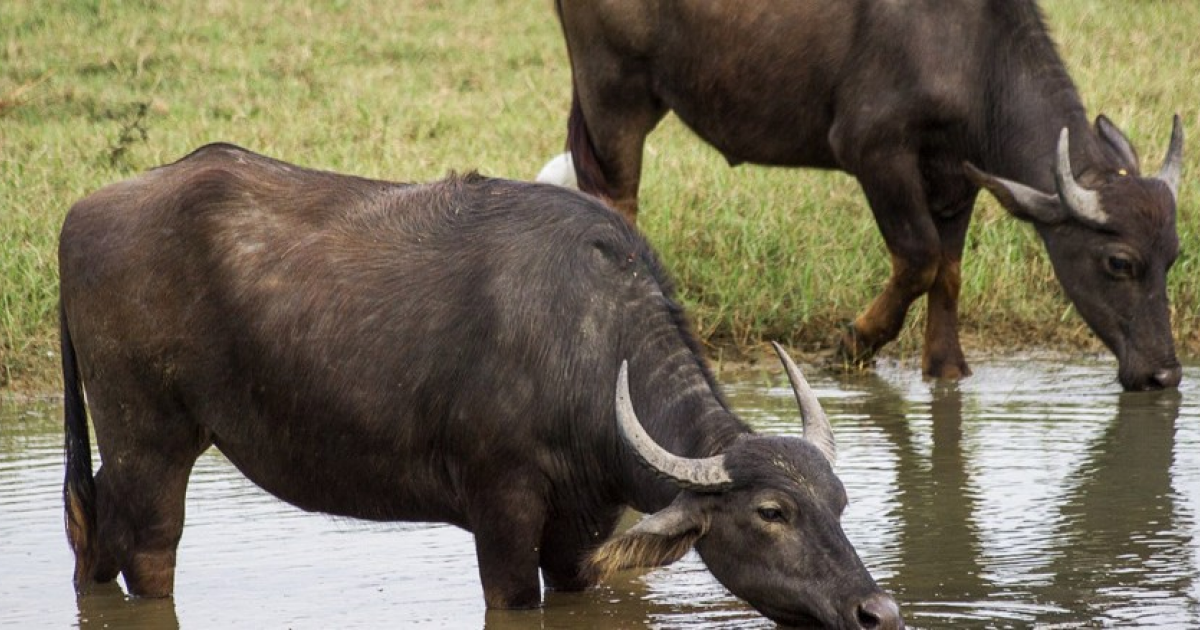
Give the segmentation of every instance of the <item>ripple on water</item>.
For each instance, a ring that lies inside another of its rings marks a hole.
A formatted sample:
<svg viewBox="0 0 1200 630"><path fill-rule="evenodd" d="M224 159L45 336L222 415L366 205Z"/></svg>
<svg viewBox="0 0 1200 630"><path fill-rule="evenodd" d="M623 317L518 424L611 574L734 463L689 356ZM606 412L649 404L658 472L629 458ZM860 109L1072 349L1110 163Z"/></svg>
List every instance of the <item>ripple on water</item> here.
<svg viewBox="0 0 1200 630"><path fill-rule="evenodd" d="M874 576L899 599L911 628L1200 627L1200 543L1195 514L1200 500L1200 368L1188 365L1180 394L1121 394L1112 361L1080 362L1038 357L975 362L976 376L956 384L925 382L911 366L883 363L876 372L846 375L806 370L829 415L839 441L838 470L851 500L842 524ZM249 483L219 454L211 451L199 460L189 488L187 524L181 545L176 597L167 604L128 601L117 588L76 601L69 585L72 561L63 532L61 505L61 421L57 405L0 403L0 551L6 576L0 579L0 627L99 627L375 627L386 625L499 630L590 627L759 628L772 625L717 584L693 552L673 566L643 574L628 573L585 593L549 593L542 611L484 611L471 535L445 525L368 523L309 514L283 504ZM726 387L731 406L763 433L799 434L795 402L782 374L757 372Z"/></svg>

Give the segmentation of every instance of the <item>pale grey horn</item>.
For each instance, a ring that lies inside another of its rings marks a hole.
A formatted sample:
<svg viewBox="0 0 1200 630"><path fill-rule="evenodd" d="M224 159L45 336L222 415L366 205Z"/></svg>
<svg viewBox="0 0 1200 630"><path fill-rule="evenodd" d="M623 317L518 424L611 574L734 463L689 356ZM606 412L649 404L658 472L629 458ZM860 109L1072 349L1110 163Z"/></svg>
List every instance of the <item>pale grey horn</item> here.
<svg viewBox="0 0 1200 630"><path fill-rule="evenodd" d="M1164 182L1169 188L1174 198L1178 200L1178 193L1182 171L1182 155L1184 139L1184 134L1180 116L1176 114L1173 120L1173 128L1169 146L1163 165L1155 176L1155 178Z"/></svg>
<svg viewBox="0 0 1200 630"><path fill-rule="evenodd" d="M833 466L836 461L836 444L829 421L814 392L809 385L796 364L780 344L772 342L773 347L783 363L800 410L805 440L812 442Z"/></svg>
<svg viewBox="0 0 1200 630"><path fill-rule="evenodd" d="M692 459L673 454L662 447L647 433L634 412L629 391L627 361L622 361L618 377L616 392L616 412L618 428L623 438L641 462L660 476L668 479L683 489L704 492L716 492L729 488L733 482L726 469L724 454L701 459Z"/></svg>
<svg viewBox="0 0 1200 630"><path fill-rule="evenodd" d="M1079 218L1097 224L1104 224L1107 220L1107 216L1100 204L1098 193L1084 188L1075 179L1070 162L1069 139L1069 131L1065 126L1060 133L1057 149L1057 160L1055 174L1057 189L1062 202L1070 212Z"/></svg>

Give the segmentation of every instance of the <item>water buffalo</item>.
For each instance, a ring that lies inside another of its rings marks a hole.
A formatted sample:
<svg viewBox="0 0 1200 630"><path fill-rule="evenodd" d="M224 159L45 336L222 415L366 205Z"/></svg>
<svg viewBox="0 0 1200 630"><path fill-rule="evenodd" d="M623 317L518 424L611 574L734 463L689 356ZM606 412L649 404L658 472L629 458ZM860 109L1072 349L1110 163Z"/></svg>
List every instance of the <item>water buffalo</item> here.
<svg viewBox="0 0 1200 630"><path fill-rule="evenodd" d="M858 178L891 255L892 274L883 290L840 336L839 354L846 362L862 364L898 335L910 305L923 294L929 295L922 368L931 377L955 378L971 374L958 340L958 307L964 239L978 190L986 187L1013 216L1031 223L1043 239L1057 277L1079 313L1119 360L1119 380L1126 389L1176 387L1181 377L1170 328L1166 275L1178 251L1175 217L1183 138L1177 116L1164 167L1153 177L1140 176L1138 155L1122 132L1103 115L1092 126L1033 0L938 2L879 0L743 1L558 0L556 4L571 62L574 86L566 139L581 189L603 197L634 221L644 140L669 109L731 162L840 169Z"/></svg>
<svg viewBox="0 0 1200 630"><path fill-rule="evenodd" d="M473 532L486 604L500 609L540 605L539 569L550 589L582 589L612 570L672 562L693 544L718 580L774 620L839 628L902 628L896 603L877 587L839 526L846 493L832 470L833 438L818 402L782 352L802 406L805 438L757 436L726 407L653 253L627 222L592 197L554 187L465 175L421 186L389 183L300 168L228 145L209 145L174 163L98 191L74 205L63 226L59 251L67 465L64 498L77 589L123 574L128 590L143 597L171 595L188 478L196 457L214 445L255 484L302 509L365 519L448 522ZM608 541L626 505L653 515L626 533ZM90 409L102 465L93 478L86 410Z"/></svg>

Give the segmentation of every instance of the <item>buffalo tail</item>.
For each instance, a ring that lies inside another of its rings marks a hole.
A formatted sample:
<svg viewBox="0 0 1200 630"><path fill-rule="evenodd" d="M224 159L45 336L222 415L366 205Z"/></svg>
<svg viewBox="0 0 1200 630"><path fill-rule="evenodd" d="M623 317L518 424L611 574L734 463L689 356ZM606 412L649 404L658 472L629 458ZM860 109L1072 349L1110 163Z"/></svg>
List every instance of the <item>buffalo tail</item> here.
<svg viewBox="0 0 1200 630"><path fill-rule="evenodd" d="M95 564L94 535L96 527L96 488L93 474L87 413L74 346L70 335L64 306L60 304L60 343L64 389L65 471L63 494L67 537L76 558L74 582L77 591L83 588L91 578Z"/></svg>

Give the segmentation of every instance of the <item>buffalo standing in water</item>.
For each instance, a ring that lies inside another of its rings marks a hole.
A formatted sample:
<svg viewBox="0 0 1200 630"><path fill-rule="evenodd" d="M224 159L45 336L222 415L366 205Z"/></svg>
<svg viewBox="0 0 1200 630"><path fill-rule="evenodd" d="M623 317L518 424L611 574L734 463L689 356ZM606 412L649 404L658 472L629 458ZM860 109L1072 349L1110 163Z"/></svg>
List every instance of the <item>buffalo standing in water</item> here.
<svg viewBox="0 0 1200 630"><path fill-rule="evenodd" d="M581 190L603 196L634 221L644 140L669 109L731 162L840 169L858 178L892 258L892 274L882 292L841 336L839 354L850 363L864 363L899 334L910 305L923 294L929 296L922 369L930 377L955 378L971 374L958 338L958 307L964 239L979 188L987 188L1013 216L1033 224L1044 242L1057 277L1081 316L1118 358L1120 383L1127 389L1175 387L1182 378L1170 327L1166 275L1179 250L1175 220L1183 138L1177 117L1164 166L1155 177L1140 177L1138 156L1126 137L1103 115L1092 126L1033 0L913 1L878 0L742 1L558 0L557 5L571 60L574 85L567 140Z"/></svg>
<svg viewBox="0 0 1200 630"><path fill-rule="evenodd" d="M122 574L132 594L170 596L189 473L199 454L216 445L253 483L306 510L367 519L448 522L473 532L486 603L499 609L540 604L539 569L550 589L583 589L609 570L674 562L693 544L719 581L775 621L840 628L901 628L899 609L875 584L839 526L846 493L831 469L834 443L821 407L783 352L804 416L805 438L758 436L728 410L652 252L627 222L590 197L554 187L467 176L421 186L388 183L299 168L228 145L212 145L175 163L96 192L70 209L59 243L67 466L64 495L77 589ZM623 535L609 540L626 505L653 515ZM90 410L103 466L92 476L86 409Z"/></svg>

